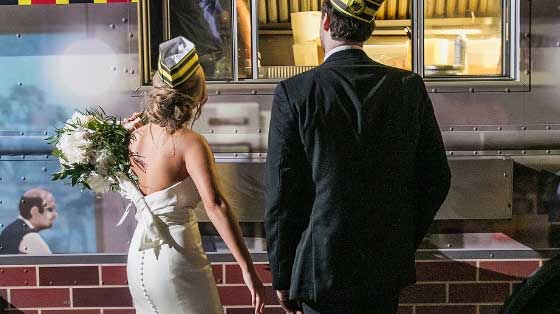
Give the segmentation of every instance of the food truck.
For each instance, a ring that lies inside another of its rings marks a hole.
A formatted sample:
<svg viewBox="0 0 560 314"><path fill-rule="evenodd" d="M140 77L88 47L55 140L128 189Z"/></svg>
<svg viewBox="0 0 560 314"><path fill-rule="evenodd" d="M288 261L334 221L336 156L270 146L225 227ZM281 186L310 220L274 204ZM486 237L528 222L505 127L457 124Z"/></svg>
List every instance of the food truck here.
<svg viewBox="0 0 560 314"><path fill-rule="evenodd" d="M157 63L158 44L180 34L195 42L207 79L209 99L193 128L209 141L227 197L239 218L244 236L263 280L270 286L264 231L263 169L267 154L267 135L273 94L277 82L321 65L324 55L319 38L321 0L218 0L214 1L144 0L0 0L0 232L18 216L18 202L25 191L39 186L51 192L56 199L58 215L52 228L40 232L52 254L5 254L0 246L0 292L5 313L55 313L134 313L126 281L126 253L136 222L131 214L120 227L115 226L128 205L117 193L97 194L50 180L60 165L46 139L76 111L99 106L109 114L124 117L143 109ZM496 313L519 284L560 251L560 121L560 0L386 0L376 15L374 35L364 43L364 51L377 62L419 73L424 78L442 133L453 177L451 191L417 254L417 284L402 291L399 313ZM200 204L197 211L204 247L210 259L226 313L252 313L248 294L233 258L213 228ZM266 306L271 313L282 313L273 297ZM204 15L214 6L212 24Z"/></svg>

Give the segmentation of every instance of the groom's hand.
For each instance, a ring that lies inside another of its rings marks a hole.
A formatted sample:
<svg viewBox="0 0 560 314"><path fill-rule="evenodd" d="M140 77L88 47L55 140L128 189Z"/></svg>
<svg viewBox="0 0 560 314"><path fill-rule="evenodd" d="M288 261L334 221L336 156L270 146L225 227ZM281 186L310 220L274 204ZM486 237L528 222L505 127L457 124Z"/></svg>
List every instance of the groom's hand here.
<svg viewBox="0 0 560 314"><path fill-rule="evenodd" d="M299 307L296 301L292 300L289 300L289 290L276 290L276 294L279 302L282 308L286 313L287 314L302 314L302 310Z"/></svg>

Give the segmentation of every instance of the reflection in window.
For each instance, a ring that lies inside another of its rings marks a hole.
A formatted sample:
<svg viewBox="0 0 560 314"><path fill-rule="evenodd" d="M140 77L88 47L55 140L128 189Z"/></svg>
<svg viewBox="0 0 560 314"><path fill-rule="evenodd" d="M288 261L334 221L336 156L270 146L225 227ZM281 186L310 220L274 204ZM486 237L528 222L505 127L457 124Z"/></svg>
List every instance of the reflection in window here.
<svg viewBox="0 0 560 314"><path fill-rule="evenodd" d="M425 25L424 54L425 76L482 75L502 75L502 0L424 0Z"/></svg>
<svg viewBox="0 0 560 314"><path fill-rule="evenodd" d="M232 79L232 69L231 40L232 36L231 27L231 0L171 0L169 3L169 16L170 34L171 38L181 35L190 40L196 45L200 63L204 70L208 80L225 80Z"/></svg>
<svg viewBox="0 0 560 314"><path fill-rule="evenodd" d="M286 78L308 70L322 63L324 55L319 38L321 15L321 0L259 0L258 16L259 28L260 77L272 79L279 78ZM409 0L388 0L379 10L376 20L376 28L372 37L364 45L365 52L373 59L384 64L407 69L411 69L411 48L409 34L411 13Z"/></svg>

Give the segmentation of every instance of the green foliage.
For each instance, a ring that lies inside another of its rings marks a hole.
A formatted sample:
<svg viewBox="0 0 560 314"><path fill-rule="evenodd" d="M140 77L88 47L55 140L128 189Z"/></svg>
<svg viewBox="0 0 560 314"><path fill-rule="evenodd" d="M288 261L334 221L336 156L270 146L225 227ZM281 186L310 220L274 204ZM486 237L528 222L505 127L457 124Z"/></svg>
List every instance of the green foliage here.
<svg viewBox="0 0 560 314"><path fill-rule="evenodd" d="M78 184L87 189L91 189L87 182L88 177L94 173L100 174L104 177L112 178L111 190L118 190L118 184L116 178L119 173L124 174L134 181L136 178L131 171L130 154L128 148L131 138L131 134L127 129L123 127L122 122L119 118L113 116L107 115L100 106L98 109L89 109L84 112L78 112L88 117L85 122L78 119L74 121L70 120L66 122L65 126L55 130L56 134L46 139L51 144L58 145L62 136L86 129L88 131L86 137L87 146L81 148L85 151L88 161L87 163L69 163L63 151L58 147L54 149L53 154L61 159L61 167L60 171L52 175L52 181L61 180L74 186ZM110 166L103 169L99 169L96 160L102 152L109 162Z"/></svg>

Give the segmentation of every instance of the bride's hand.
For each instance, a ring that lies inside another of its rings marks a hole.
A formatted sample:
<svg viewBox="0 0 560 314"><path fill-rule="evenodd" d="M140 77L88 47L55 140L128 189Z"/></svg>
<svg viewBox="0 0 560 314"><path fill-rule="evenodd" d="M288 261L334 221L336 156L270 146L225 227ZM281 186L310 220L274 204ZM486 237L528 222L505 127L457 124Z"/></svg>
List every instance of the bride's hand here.
<svg viewBox="0 0 560 314"><path fill-rule="evenodd" d="M252 305L255 309L255 314L261 314L265 312L263 312L264 306L264 300L265 290L263 285L255 270L249 271L243 271L243 278L246 285L250 291L252 300Z"/></svg>
<svg viewBox="0 0 560 314"><path fill-rule="evenodd" d="M126 128L132 132L133 131L145 125L145 123L142 118L143 112L134 112L131 116L123 120L123 123L125 127Z"/></svg>

